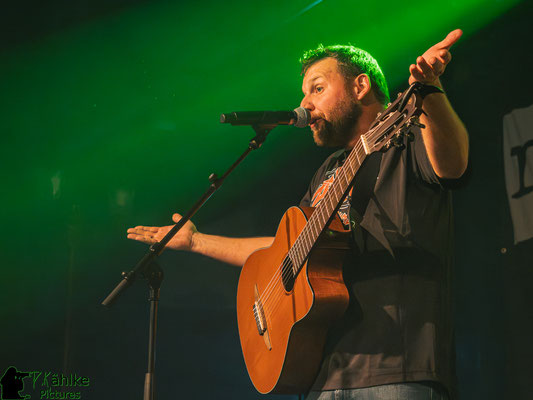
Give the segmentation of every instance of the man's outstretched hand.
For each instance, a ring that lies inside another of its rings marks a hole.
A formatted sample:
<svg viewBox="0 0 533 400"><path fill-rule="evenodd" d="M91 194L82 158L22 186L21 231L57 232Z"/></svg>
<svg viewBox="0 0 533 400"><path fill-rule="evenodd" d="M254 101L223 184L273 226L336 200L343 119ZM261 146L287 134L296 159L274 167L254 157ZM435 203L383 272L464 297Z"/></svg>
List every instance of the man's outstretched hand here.
<svg viewBox="0 0 533 400"><path fill-rule="evenodd" d="M138 226L134 228L129 228L127 231L127 238L149 244L152 244L160 241L168 232L173 226L168 226L159 227L143 226ZM190 221L187 222L170 241L165 247L175 250L191 250L193 245L193 236L197 231L195 225ZM175 213L172 218L175 223L179 222L182 215Z"/></svg>
<svg viewBox="0 0 533 400"><path fill-rule="evenodd" d="M448 34L445 39L431 47L421 56L417 57L416 64L411 64L409 68L410 73L409 84L413 83L416 81L431 85L441 86L439 78L452 58L449 50L453 44L457 42L462 35L462 30L456 29Z"/></svg>

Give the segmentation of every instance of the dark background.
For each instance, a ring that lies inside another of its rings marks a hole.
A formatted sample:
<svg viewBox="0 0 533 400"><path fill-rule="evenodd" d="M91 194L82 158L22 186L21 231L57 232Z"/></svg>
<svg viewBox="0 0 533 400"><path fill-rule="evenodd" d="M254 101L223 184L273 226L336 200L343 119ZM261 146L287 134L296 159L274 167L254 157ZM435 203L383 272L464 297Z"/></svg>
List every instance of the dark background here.
<svg viewBox="0 0 533 400"><path fill-rule="evenodd" d="M148 315L147 288L142 281L133 286L112 309L106 310L99 303L118 281L120 271L130 269L147 248L124 238L127 226L168 224L173 211L185 211L206 187L209 173L223 171L246 146L250 130L217 126L218 113L238 109L283 109L300 102L297 56L323 39L324 43L348 41L350 28L339 2L325 2L302 14L296 13L309 4L299 1L287 15L280 2L259 6L202 4L119 0L113 1L23 1L5 7L0 18L1 87L3 184L2 231L0 371L14 364L18 369L73 373L90 377L91 387L82 390L82 398L141 398L146 362ZM532 105L531 53L533 6L527 1L509 7L481 24L482 5L436 27L434 32L417 31L447 8L441 3L414 19L395 22L406 28L395 34L359 24L369 35L351 40L376 54L391 82L391 95L404 88L408 63L458 24L466 35L453 50L453 59L442 80L448 95L469 131L471 143L470 166L463 184L454 194L456 225L456 332L459 393L462 399L531 399L533 317L531 296L533 242L514 244L503 175L502 117L513 109ZM235 314L235 296L239 270L197 255L166 252L161 258L165 276L160 309L157 363L158 398L260 398L249 381L240 350ZM309 134L294 134L290 128L278 128L259 152L253 153L194 220L203 232L236 236L272 235L284 210L299 201L312 174L329 152L314 147ZM248 17L248 21L233 31L229 10ZM386 16L364 11L366 19L389 21ZM329 30L312 23L327 15ZM213 46L199 49L191 36ZM168 27L176 25L189 36L179 36ZM292 40L287 31L303 32ZM338 15L340 28L336 32L334 15ZM130 41L123 38L136 32L141 32ZM306 42L306 29L315 32Z"/></svg>

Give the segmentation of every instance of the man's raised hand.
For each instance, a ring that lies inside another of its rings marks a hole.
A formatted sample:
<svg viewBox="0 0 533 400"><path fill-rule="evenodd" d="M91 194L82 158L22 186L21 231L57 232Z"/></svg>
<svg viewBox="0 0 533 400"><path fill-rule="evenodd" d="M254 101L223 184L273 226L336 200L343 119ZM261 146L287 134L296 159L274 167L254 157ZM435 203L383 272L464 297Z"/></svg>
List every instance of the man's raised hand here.
<svg viewBox="0 0 533 400"><path fill-rule="evenodd" d="M431 85L441 86L439 78L445 70L446 66L451 60L451 54L449 51L452 45L456 43L462 35L462 30L456 29L448 34L445 39L431 47L421 56L417 57L416 64L411 64L409 68L410 73L409 82L410 85L416 81Z"/></svg>
<svg viewBox="0 0 533 400"><path fill-rule="evenodd" d="M159 227L143 226L138 226L134 228L129 228L127 231L127 238L149 244L152 244L160 241L168 232L173 226L168 226ZM193 236L197 231L196 226L190 221L187 222L170 241L165 247L175 250L191 250L193 245ZM176 213L172 218L175 223L179 222L182 217L181 215Z"/></svg>

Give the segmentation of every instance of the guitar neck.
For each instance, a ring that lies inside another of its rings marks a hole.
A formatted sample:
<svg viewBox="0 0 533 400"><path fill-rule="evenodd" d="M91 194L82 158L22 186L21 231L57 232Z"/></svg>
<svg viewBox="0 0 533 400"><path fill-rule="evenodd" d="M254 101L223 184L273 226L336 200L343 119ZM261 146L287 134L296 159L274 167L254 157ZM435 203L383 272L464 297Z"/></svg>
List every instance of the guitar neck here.
<svg viewBox="0 0 533 400"><path fill-rule="evenodd" d="M326 227L339 207L341 202L347 195L352 185L355 176L367 155L365 150L366 146L364 137L362 135L356 145L352 150L346 159L342 167L338 168L336 172L336 176L331 186L311 216L306 225L298 237L289 251L288 254L292 262L294 276L298 273L311 250L320 235Z"/></svg>
<svg viewBox="0 0 533 400"><path fill-rule="evenodd" d="M418 121L422 111L422 96L419 92L419 86L415 82L404 92L399 94L397 99L388 105L387 109L378 114L377 119L372 123L369 131L361 136L345 161L344 165L336 171L336 176L331 186L316 208L288 253L289 261L288 265L292 268L293 276L297 276L315 243L328 224L339 207L341 202L347 195L352 185L355 176L367 156L376 151L386 151L393 146L401 148L405 147L402 141L405 135L411 141L412 135L409 131L412 126L425 127Z"/></svg>

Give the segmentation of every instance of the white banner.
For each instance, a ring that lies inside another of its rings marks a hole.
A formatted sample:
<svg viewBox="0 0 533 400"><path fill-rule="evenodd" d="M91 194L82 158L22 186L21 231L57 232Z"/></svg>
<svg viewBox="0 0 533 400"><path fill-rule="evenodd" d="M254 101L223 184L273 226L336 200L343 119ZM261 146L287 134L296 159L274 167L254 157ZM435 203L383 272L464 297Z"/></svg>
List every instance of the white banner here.
<svg viewBox="0 0 533 400"><path fill-rule="evenodd" d="M505 177L507 193L513 225L515 244L533 237L533 105L526 108L516 109L503 117L503 142Z"/></svg>

